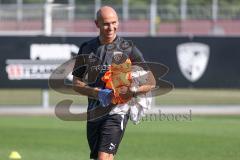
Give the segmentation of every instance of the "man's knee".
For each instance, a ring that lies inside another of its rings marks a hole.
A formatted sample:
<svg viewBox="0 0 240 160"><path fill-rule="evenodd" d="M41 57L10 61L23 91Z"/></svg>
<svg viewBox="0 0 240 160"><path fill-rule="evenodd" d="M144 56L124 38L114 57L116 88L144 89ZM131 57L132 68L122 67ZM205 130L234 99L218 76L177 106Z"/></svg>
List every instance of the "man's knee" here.
<svg viewBox="0 0 240 160"><path fill-rule="evenodd" d="M113 160L113 156L114 158L113 154L111 154L103 152L98 152L98 160Z"/></svg>

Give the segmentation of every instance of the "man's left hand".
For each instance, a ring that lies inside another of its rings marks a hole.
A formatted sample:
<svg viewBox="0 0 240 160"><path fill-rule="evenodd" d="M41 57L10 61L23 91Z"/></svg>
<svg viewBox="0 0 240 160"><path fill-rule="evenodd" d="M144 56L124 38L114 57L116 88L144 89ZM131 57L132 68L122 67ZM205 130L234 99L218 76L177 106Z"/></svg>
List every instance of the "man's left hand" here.
<svg viewBox="0 0 240 160"><path fill-rule="evenodd" d="M129 89L131 88L127 87L125 88L124 89L123 87L122 92L119 93L119 95L121 98L125 100L130 100L133 96L134 98L134 92Z"/></svg>

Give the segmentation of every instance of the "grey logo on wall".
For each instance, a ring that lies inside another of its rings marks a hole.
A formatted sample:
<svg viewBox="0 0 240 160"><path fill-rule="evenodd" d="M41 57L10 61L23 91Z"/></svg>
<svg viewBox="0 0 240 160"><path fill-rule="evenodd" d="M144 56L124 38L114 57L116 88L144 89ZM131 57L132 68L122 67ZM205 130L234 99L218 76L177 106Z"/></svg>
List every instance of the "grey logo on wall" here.
<svg viewBox="0 0 240 160"><path fill-rule="evenodd" d="M177 46L177 58L179 67L181 71L185 78L192 82L195 82L201 78L205 71L206 70L209 59L210 54L210 50L208 45L202 43L198 43L190 42L192 43L187 43L181 44Z"/></svg>

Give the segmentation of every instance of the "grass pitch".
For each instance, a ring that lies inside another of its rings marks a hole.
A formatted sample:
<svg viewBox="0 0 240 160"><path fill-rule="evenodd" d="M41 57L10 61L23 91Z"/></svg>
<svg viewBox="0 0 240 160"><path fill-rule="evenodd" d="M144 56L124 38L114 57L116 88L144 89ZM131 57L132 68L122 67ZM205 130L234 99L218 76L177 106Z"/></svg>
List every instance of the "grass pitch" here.
<svg viewBox="0 0 240 160"><path fill-rule="evenodd" d="M155 98L155 104L158 105L210 105L208 104L215 105L240 105L240 89L173 89L170 93L156 97ZM16 106L21 105L25 106L26 105L41 105L42 101L42 91L39 89L0 89L0 105L14 105ZM55 105L62 100L69 99L73 100L75 105L87 105L87 98L79 95L66 95L55 92L51 90L49 92L49 101L50 105Z"/></svg>
<svg viewBox="0 0 240 160"><path fill-rule="evenodd" d="M238 160L240 156L240 116L193 116L192 121L188 120L182 121L146 121L142 122L138 125L133 125L130 120L123 140L120 146L116 160L181 160ZM21 154L23 160L84 160L88 159L89 153L88 147L86 139L85 122L70 122L62 121L54 117L6 117L4 116L0 118L0 159L7 159L11 151L16 150Z"/></svg>

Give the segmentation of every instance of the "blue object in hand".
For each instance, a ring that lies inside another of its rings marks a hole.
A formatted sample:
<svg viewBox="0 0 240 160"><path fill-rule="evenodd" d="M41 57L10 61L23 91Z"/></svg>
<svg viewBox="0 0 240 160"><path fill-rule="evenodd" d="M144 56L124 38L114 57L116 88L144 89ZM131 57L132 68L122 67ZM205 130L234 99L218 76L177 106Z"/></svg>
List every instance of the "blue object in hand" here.
<svg viewBox="0 0 240 160"><path fill-rule="evenodd" d="M112 93L113 91L109 89L102 89L98 92L98 96L99 100L103 107L104 107L108 106L111 102L112 98Z"/></svg>

